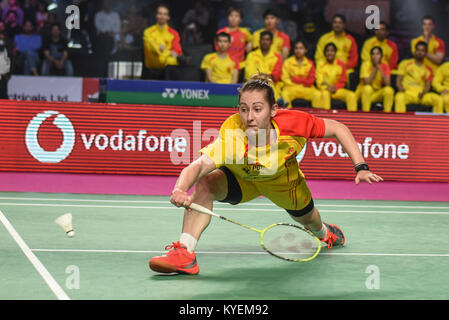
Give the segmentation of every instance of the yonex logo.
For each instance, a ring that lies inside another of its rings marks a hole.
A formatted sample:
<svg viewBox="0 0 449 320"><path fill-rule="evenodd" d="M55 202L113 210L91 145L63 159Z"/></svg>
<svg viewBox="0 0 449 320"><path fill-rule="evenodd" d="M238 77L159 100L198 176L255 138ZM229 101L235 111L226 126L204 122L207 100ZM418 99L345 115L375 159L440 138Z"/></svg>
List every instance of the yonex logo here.
<svg viewBox="0 0 449 320"><path fill-rule="evenodd" d="M71 122L64 114L59 114L57 111L53 111L45 111L36 115L29 123L26 129L25 140L26 146L31 155L37 160L43 163L58 163L65 159L71 152L75 143L75 131ZM39 128L45 120L54 115L56 116L52 123L61 130L63 134L63 141L59 148L55 151L46 151L39 145L38 136Z"/></svg>
<svg viewBox="0 0 449 320"><path fill-rule="evenodd" d="M165 98L169 97L170 98L174 98L176 95L179 89L177 88L165 88L165 92L162 93L162 97Z"/></svg>

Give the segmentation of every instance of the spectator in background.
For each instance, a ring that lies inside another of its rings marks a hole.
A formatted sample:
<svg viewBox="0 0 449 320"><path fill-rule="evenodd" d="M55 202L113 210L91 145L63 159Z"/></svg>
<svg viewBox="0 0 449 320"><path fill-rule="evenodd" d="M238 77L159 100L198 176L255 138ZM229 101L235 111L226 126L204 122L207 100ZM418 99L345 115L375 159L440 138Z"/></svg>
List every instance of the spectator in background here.
<svg viewBox="0 0 449 320"><path fill-rule="evenodd" d="M57 23L57 17L55 13L51 12L48 15L47 19L44 23L40 30L40 33L43 39L50 38L51 36L51 28L53 24Z"/></svg>
<svg viewBox="0 0 449 320"><path fill-rule="evenodd" d="M122 33L123 31L123 27L126 26L126 34L127 34L133 37L132 45L138 45L138 40L140 45L140 40L142 33L145 28L149 26L147 21L139 12L138 5L134 2L130 6L123 19L122 24Z"/></svg>
<svg viewBox="0 0 449 320"><path fill-rule="evenodd" d="M71 62L68 58L67 41L62 37L61 32L61 28L59 24L56 23L52 25L50 38L44 39L44 43L42 47L45 59L42 64L42 69L41 71L42 75L58 75L73 76L73 67Z"/></svg>
<svg viewBox="0 0 449 320"><path fill-rule="evenodd" d="M413 53L414 58L404 60L399 64L396 81L396 85L398 90L395 97L395 111L398 113L403 113L407 111L406 106L408 104L415 103L434 107L432 112L439 113L443 112L443 99L436 93L430 92L433 75L432 68L423 64L427 53L427 43L423 41L419 41L415 46Z"/></svg>
<svg viewBox="0 0 449 320"><path fill-rule="evenodd" d="M422 35L418 37L411 40L411 50L413 55L416 48L416 44L422 41L427 42L427 51L426 55L424 59L424 64L432 68L433 73L435 73L438 66L443 62L445 55L445 44L443 40L437 37L433 33L435 26L435 19L431 16L424 16L422 19Z"/></svg>
<svg viewBox="0 0 449 320"><path fill-rule="evenodd" d="M17 52L17 61L23 64L24 74L27 75L33 74L32 75L38 76L38 69L40 61L39 52L42 46L42 39L40 34L34 34L34 23L30 20L25 20L23 27L23 33L19 34L14 37L14 41Z"/></svg>
<svg viewBox="0 0 449 320"><path fill-rule="evenodd" d="M115 41L116 37L120 34L121 26L120 15L116 12L111 10L111 0L103 0L103 5L102 10L95 14L95 26L97 33L96 50L98 54L108 60L110 56L114 53L116 49L116 45Z"/></svg>
<svg viewBox="0 0 449 320"><path fill-rule="evenodd" d="M399 56L398 51L397 45L392 41L387 38L389 32L388 25L384 22L379 22L379 28L375 30L375 36L370 38L365 41L362 47L361 54L361 58L362 62L371 62L371 50L375 47L380 47L382 50L382 62L389 64L390 71L392 72L397 69Z"/></svg>
<svg viewBox="0 0 449 320"><path fill-rule="evenodd" d="M178 58L182 59L182 51L179 33L168 25L170 19L169 8L165 5L160 5L157 7L156 20L156 24L145 29L143 35L144 61L145 67L143 73L143 78L158 79L164 79L164 69L168 66L175 66L179 65Z"/></svg>
<svg viewBox="0 0 449 320"><path fill-rule="evenodd" d="M7 16L5 22L6 33L7 35L10 39L14 39L14 37L22 32L22 28L20 24L19 26L17 14L15 11L10 11Z"/></svg>
<svg viewBox="0 0 449 320"><path fill-rule="evenodd" d="M47 11L46 6L43 2L39 2L38 5L38 9L36 13L35 14L36 20L37 30L41 30L45 24L48 19L49 15L49 14Z"/></svg>
<svg viewBox="0 0 449 320"><path fill-rule="evenodd" d="M13 46L11 41L8 37L5 32L5 27L4 23L0 20L0 99L8 99L8 89L7 91L8 82L11 76L12 72L12 68L14 64L13 61L14 56L13 53Z"/></svg>
<svg viewBox="0 0 449 320"><path fill-rule="evenodd" d="M2 19L4 20L7 18L8 14L10 11L14 11L16 14L18 21L17 19L17 24L18 22L19 26L22 26L24 21L24 13L22 9L20 7L17 0L9 0L8 3L9 5L5 8L4 9L2 13Z"/></svg>
<svg viewBox="0 0 449 320"><path fill-rule="evenodd" d="M438 67L434 78L433 79L432 83L433 87L440 95L443 101L444 108L446 113L449 113L449 62L445 62L440 66Z"/></svg>
<svg viewBox="0 0 449 320"><path fill-rule="evenodd" d="M25 20L32 20L34 24L35 23L37 31L41 28L37 22L36 17L37 19L36 13L38 12L39 6L42 3L37 0L29 0L25 2L25 6L23 7L24 19Z"/></svg>
<svg viewBox="0 0 449 320"><path fill-rule="evenodd" d="M208 30L210 15L210 13L204 2L201 0L196 0L193 8L187 11L184 15L182 19L183 31L183 36L185 33L185 38L183 38L185 44L202 44L204 40L208 40L207 35L211 32ZM188 38L191 34L191 38Z"/></svg>
<svg viewBox="0 0 449 320"><path fill-rule="evenodd" d="M229 56L235 61L238 67L242 61L244 61L246 53L251 51L252 45L252 36L249 30L245 28L240 27L243 17L242 11L236 8L231 7L228 11L228 25L225 27L218 30L217 34L224 32L230 35L231 39L231 43L228 52ZM217 51L217 45L215 42L215 48Z"/></svg>
<svg viewBox="0 0 449 320"><path fill-rule="evenodd" d="M317 78L316 82L318 88L321 92L322 101L321 105L323 109L331 109L331 99L341 100L345 102L348 111L357 111L357 100L354 92L345 88L347 79L346 72L346 66L344 62L337 58L338 47L332 42L326 45L323 50L323 54L326 60L324 62L320 62L317 66Z"/></svg>
<svg viewBox="0 0 449 320"><path fill-rule="evenodd" d="M247 56L245 60L240 67L244 69L244 81L248 81L253 75L260 73L265 73L270 75L275 85L274 89L275 93L275 100L278 101L280 97L280 84L279 80L281 79L283 61L282 56L273 49L273 35L269 30L265 30L260 32L258 36L259 40L258 49L251 51Z"/></svg>
<svg viewBox="0 0 449 320"><path fill-rule="evenodd" d="M365 61L362 63L360 75L360 83L356 91L357 101L361 97L362 107L362 111L369 112L371 109L372 102L383 102L383 107L385 112L391 112L393 107L394 97L394 91L391 86L391 81L390 77L391 71L388 62L384 62L382 47L376 46L370 50L370 61Z"/></svg>
<svg viewBox="0 0 449 320"><path fill-rule="evenodd" d="M215 42L217 46L217 52L208 54L204 57L202 61L201 68L205 71L206 77L206 82L228 84L233 84L237 83L238 77L238 66L236 62L232 59L228 53L228 50L231 45L231 36L225 32L221 32L215 36Z"/></svg>
<svg viewBox="0 0 449 320"><path fill-rule="evenodd" d="M290 39L288 35L278 30L279 18L279 14L276 10L272 9L267 9L264 13L263 17L264 17L265 28L257 30L253 35L252 45L253 49L259 48L261 33L265 31L269 31L273 36L273 49L275 53L279 53L284 60L290 55L291 46Z"/></svg>
<svg viewBox="0 0 449 320"><path fill-rule="evenodd" d="M314 62L306 57L307 49L306 45L303 41L299 40L295 42L294 49L294 54L283 63L281 80L283 84L281 95L286 105L291 106L292 101L296 99L304 99L311 102L313 108L319 108L321 101L321 93L316 89L314 85L316 78L316 72Z"/></svg>
<svg viewBox="0 0 449 320"><path fill-rule="evenodd" d="M355 39L350 35L345 32L345 24L346 20L344 16L340 14L336 14L332 20L332 31L329 32L322 35L318 41L315 54L315 62L317 66L328 60L325 54L325 48L329 43L333 43L336 48L336 60L341 60L345 64L346 74L348 77L358 65L358 48Z"/></svg>

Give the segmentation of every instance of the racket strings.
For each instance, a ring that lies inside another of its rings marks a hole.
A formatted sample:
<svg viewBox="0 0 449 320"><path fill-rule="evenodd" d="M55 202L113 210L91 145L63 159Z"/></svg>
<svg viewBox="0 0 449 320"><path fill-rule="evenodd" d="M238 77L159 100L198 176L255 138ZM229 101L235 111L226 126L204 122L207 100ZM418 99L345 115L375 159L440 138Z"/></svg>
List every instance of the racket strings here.
<svg viewBox="0 0 449 320"><path fill-rule="evenodd" d="M320 248L320 243L310 234L305 230L296 226L287 224L278 224L266 229L263 235L263 242L265 249L270 253L287 260L306 260L316 255Z"/></svg>

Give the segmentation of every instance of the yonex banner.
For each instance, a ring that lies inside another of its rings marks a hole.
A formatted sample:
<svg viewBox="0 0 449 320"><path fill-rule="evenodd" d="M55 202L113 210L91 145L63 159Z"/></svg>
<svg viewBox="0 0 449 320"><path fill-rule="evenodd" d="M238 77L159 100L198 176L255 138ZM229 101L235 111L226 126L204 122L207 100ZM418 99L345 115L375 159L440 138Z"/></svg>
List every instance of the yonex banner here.
<svg viewBox="0 0 449 320"><path fill-rule="evenodd" d="M236 107L238 100L237 101L238 88L242 85L234 84L229 85L223 84L217 84L201 82L158 81L146 80L106 80L106 102L138 104L152 104L175 105L200 106L227 107Z"/></svg>
<svg viewBox="0 0 449 320"><path fill-rule="evenodd" d="M5 171L131 174L166 175L178 175L185 166L198 157L198 151L217 137L220 125L227 117L238 110L234 108L225 108L157 105L129 105L65 103L2 100L0 106L0 170ZM439 181L449 182L449 149L446 141L449 136L449 117L438 115L333 112L311 109L309 111L321 117L334 119L343 122L351 129L362 153L372 169L386 180L407 181ZM300 166L308 179L354 179L354 174L351 162L341 145L334 139L310 139L303 154L298 155Z"/></svg>

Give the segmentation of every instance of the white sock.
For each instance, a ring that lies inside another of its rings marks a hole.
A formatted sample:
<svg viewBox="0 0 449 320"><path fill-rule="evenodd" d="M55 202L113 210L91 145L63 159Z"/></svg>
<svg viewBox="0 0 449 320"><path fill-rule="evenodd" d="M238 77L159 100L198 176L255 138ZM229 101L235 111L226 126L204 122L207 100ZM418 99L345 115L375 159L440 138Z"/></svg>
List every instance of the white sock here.
<svg viewBox="0 0 449 320"><path fill-rule="evenodd" d="M179 241L186 246L188 251L191 253L194 251L197 244L197 239L196 239L191 235L187 233L182 233Z"/></svg>
<svg viewBox="0 0 449 320"><path fill-rule="evenodd" d="M322 226L321 230L317 231L313 230L310 230L320 239L325 239L327 236L327 229L325 225L323 223Z"/></svg>

